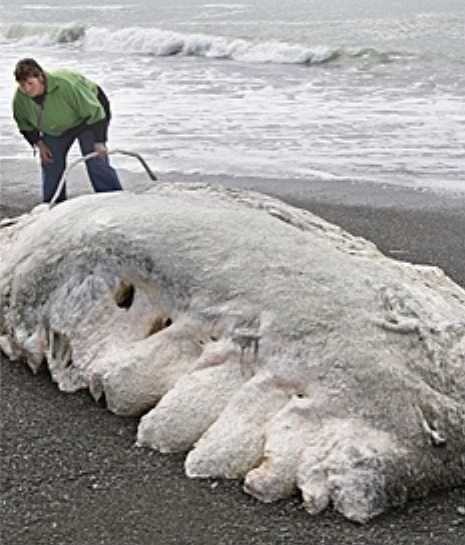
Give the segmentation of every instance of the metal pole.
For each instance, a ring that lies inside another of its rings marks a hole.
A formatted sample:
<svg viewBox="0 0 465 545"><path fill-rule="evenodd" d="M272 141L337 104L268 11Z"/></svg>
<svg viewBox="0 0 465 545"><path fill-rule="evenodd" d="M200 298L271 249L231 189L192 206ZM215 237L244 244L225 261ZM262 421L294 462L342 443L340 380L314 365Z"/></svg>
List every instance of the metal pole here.
<svg viewBox="0 0 465 545"><path fill-rule="evenodd" d="M49 204L49 208L52 208L56 203L56 201L62 190L64 185L66 182L66 178L69 172L77 165L82 162L85 162L91 159L98 157L100 155L96 152L92 152L74 161L65 171L51 200ZM151 180L156 181L157 177L150 168L146 161L137 153L118 149L107 151L107 155L116 154L126 155L137 158L140 162Z"/></svg>

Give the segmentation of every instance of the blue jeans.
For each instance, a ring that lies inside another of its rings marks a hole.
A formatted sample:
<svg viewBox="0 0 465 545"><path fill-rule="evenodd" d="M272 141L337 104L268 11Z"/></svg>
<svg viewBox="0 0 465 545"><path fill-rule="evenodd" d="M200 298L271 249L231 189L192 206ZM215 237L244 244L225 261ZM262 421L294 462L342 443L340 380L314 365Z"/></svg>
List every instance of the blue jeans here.
<svg viewBox="0 0 465 545"><path fill-rule="evenodd" d="M66 135L57 137L48 135L44 135L43 139L45 143L50 149L53 155L53 162L46 164L42 164L42 175L43 197L43 202L50 202L58 186L66 167L66 159L68 152L76 137L75 135L67 136ZM111 167L107 156L104 156L91 159L85 162L87 171L93 187L96 192L106 192L122 190L122 188L116 171ZM91 130L85 130L77 136L82 155L86 155L94 151L94 137ZM60 202L66 200L66 186L64 186L56 202Z"/></svg>

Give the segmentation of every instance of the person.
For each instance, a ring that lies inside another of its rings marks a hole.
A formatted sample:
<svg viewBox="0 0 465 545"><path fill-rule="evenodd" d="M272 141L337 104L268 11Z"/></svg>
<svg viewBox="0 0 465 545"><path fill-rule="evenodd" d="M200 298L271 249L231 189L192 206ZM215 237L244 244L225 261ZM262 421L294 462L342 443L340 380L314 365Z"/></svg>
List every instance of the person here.
<svg viewBox="0 0 465 545"><path fill-rule="evenodd" d="M16 65L14 75L18 86L13 101L13 115L19 130L30 145L39 151L42 175L43 202L50 202L56 191L66 167L66 157L73 143L77 139L83 156L95 151L99 156L86 161L87 172L95 192L117 191L122 189L117 173L109 162L106 145L108 128L111 117L109 101L102 89L96 84L78 73L67 70L46 71L32 58L21 59ZM67 197L65 185L56 202L64 201Z"/></svg>

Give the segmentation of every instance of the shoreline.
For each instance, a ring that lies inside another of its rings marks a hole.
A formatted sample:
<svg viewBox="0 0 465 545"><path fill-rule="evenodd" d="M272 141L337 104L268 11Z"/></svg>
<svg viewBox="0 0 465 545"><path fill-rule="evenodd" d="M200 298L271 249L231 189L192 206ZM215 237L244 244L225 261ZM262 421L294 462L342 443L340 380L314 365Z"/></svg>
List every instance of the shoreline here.
<svg viewBox="0 0 465 545"><path fill-rule="evenodd" d="M22 364L10 362L1 357L2 466L3 516L1 523L4 544L16 545L168 545L172 544L207 545L323 544L346 545L462 545L465 538L465 518L456 509L465 506L465 486L413 501L362 526L348 522L331 510L312 518L302 509L298 498L265 505L244 494L238 481L190 480L183 473L183 455L166 455L134 447L137 419L116 417L93 402L88 393L66 394L60 393L45 372L35 376ZM441 197L423 192L376 187L368 190L361 187L291 183L267 182L266 192L315 213L357 235L372 240L385 255L417 263L427 263L440 267L458 283L465 288L465 198ZM249 179L228 181L224 185L264 191L262 183ZM14 195L1 205L15 211ZM21 203L27 207L32 200L24 194Z"/></svg>
<svg viewBox="0 0 465 545"><path fill-rule="evenodd" d="M156 183L182 183L197 182L221 185L236 189L252 190L269 194L301 208L307 208L308 204L314 203L346 206L350 207L395 208L401 210L409 210L465 212L465 180L463 191L439 191L428 188L417 188L362 181L328 181L250 177L238 177L223 175L157 173L155 160L148 159L148 163L160 179L154 182L149 179L143 170L133 171L119 168L114 165L118 172L124 189L137 193L149 190ZM0 162L0 219L10 212L22 213L41 203L40 184L40 170L36 159L5 159ZM68 194L70 198L84 194L92 193L92 188L82 164L69 172ZM14 184L7 183L9 179L16 180Z"/></svg>

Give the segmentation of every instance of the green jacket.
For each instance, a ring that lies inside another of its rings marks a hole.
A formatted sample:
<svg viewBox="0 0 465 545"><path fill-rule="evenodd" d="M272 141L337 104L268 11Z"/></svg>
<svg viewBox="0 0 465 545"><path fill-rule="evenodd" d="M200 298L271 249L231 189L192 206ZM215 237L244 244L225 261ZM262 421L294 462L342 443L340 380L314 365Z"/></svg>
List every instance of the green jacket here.
<svg viewBox="0 0 465 545"><path fill-rule="evenodd" d="M53 72L47 72L47 82L45 99L42 107L18 88L14 96L13 105L14 118L20 131L37 131L54 136L60 136L69 130L82 124L91 125L105 119L105 112L97 97L98 90L97 85L79 74L66 70L58 70Z"/></svg>

